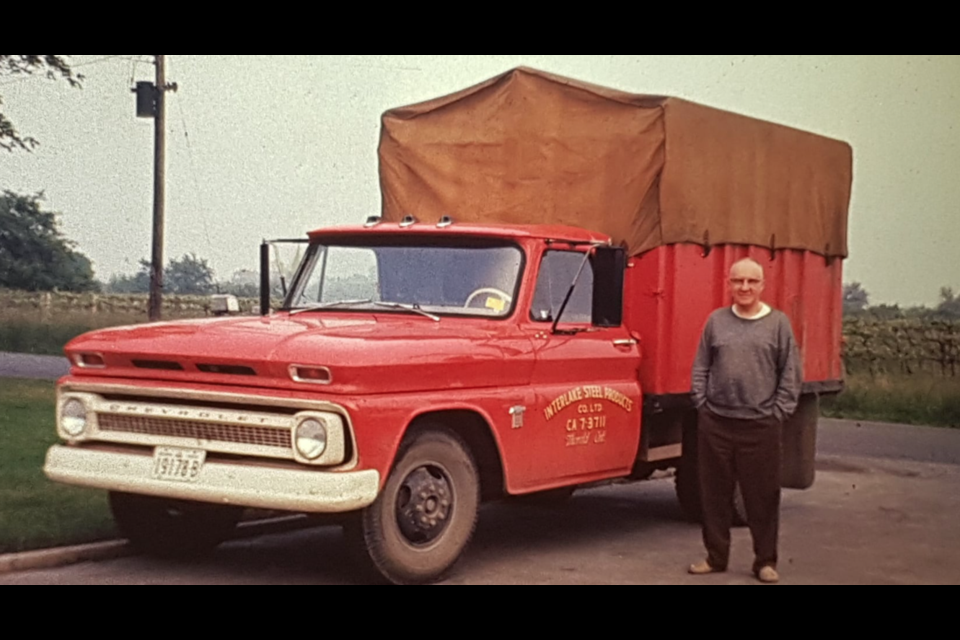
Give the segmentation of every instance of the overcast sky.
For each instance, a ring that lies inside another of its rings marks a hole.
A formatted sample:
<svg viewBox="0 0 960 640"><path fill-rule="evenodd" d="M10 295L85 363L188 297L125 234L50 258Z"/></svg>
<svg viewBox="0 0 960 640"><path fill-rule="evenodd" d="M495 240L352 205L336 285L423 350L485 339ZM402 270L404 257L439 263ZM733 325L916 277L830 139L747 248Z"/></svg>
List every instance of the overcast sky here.
<svg viewBox="0 0 960 640"><path fill-rule="evenodd" d="M845 140L854 148L854 175L845 281L860 281L871 294L871 303L936 304L941 285L960 291L960 56L322 56L167 56L167 79L180 87L167 101L166 258L193 252L209 260L222 280L239 268L256 268L258 243L262 237L300 236L309 228L359 222L380 210L376 152L380 117L384 110L450 93L523 65L630 92L675 96ZM49 80L0 78L4 112L24 135L34 136L42 145L32 152L0 153L0 188L23 193L46 192L45 208L61 213L62 229L93 262L98 278L135 271L139 258L149 258L151 240L153 121L135 118L134 81L153 79L152 56L71 56L77 71L87 76L82 91Z"/></svg>

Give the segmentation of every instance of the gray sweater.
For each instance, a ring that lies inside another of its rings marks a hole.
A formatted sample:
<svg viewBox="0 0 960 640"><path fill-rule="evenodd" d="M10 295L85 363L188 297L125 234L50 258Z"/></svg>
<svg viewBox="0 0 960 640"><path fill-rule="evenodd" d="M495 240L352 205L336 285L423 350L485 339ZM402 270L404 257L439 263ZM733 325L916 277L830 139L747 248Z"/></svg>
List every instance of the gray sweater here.
<svg viewBox="0 0 960 640"><path fill-rule="evenodd" d="M774 310L764 317L753 319L743 319L734 314L730 306L713 311L704 328L692 371L692 393L694 402L698 408L705 405L709 410L721 416L742 419L760 419L774 416L782 422L796 410L803 378L801 361L789 319L784 313Z"/></svg>

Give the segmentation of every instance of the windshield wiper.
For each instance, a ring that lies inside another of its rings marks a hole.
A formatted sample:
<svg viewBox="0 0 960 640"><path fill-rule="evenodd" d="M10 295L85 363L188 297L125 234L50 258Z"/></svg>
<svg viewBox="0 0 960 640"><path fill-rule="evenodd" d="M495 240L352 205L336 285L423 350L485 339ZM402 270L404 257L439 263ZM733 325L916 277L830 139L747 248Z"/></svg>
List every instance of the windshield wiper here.
<svg viewBox="0 0 960 640"><path fill-rule="evenodd" d="M420 309L418 305L414 304L391 302L369 301L375 305L395 309L400 309L417 313L429 318L434 321L438 322L440 321L440 317L436 315Z"/></svg>
<svg viewBox="0 0 960 640"><path fill-rule="evenodd" d="M394 309L399 309L414 312L429 318L435 321L439 321L440 317L420 309L418 305L404 303L375 301L371 299L355 299L351 300L346 300L332 301L312 304L307 306L293 308L288 312L292 315L303 312L343 306L349 306L369 304Z"/></svg>
<svg viewBox="0 0 960 640"><path fill-rule="evenodd" d="M288 313L292 315L303 312L335 307L340 306L346 306L362 304L367 304L373 302L371 299L355 299L351 300L342 300L311 304L303 307L298 307L292 308Z"/></svg>

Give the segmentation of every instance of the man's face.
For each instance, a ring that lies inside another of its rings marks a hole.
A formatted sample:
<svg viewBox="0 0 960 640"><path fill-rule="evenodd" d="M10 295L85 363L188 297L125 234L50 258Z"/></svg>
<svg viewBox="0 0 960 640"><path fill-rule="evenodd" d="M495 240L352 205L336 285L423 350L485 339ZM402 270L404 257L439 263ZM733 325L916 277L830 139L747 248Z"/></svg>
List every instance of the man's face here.
<svg viewBox="0 0 960 640"><path fill-rule="evenodd" d="M743 308L751 308L758 303L764 286L762 269L758 265L751 263L740 263L733 266L730 271L729 282L730 289L733 300L736 305Z"/></svg>

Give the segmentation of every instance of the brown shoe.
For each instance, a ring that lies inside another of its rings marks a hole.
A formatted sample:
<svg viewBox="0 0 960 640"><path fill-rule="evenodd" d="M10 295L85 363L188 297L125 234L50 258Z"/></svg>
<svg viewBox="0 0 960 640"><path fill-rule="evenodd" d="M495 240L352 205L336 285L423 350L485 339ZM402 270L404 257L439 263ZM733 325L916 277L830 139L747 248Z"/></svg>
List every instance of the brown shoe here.
<svg viewBox="0 0 960 640"><path fill-rule="evenodd" d="M775 583L779 582L779 575L775 568L769 565L761 568L759 570L756 574L758 580L763 583Z"/></svg>
<svg viewBox="0 0 960 640"><path fill-rule="evenodd" d="M688 567L688 573L694 575L704 575L714 573L721 573L725 571L725 569L719 569L712 566L706 561L702 561L697 563L693 564Z"/></svg>

